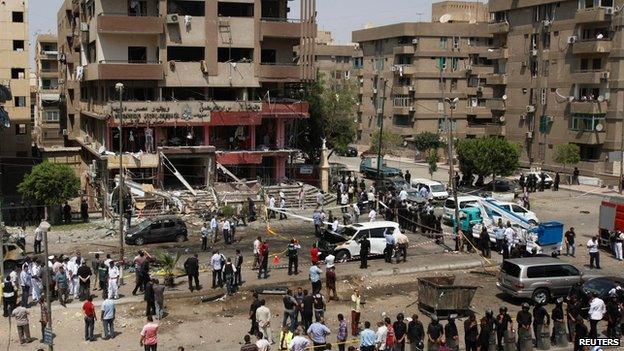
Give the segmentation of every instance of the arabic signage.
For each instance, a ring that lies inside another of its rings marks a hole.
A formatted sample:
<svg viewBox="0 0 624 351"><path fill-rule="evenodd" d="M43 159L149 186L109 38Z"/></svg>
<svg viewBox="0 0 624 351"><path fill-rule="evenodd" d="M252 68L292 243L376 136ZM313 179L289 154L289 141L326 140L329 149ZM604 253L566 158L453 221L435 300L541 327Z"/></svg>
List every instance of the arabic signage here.
<svg viewBox="0 0 624 351"><path fill-rule="evenodd" d="M172 123L187 123L196 122L205 123L210 122L211 112L215 109L207 102L200 102L189 101L185 102L125 102L123 105L123 114L124 124L147 124L154 125ZM113 104L111 104L110 116L116 120L118 117L118 108Z"/></svg>

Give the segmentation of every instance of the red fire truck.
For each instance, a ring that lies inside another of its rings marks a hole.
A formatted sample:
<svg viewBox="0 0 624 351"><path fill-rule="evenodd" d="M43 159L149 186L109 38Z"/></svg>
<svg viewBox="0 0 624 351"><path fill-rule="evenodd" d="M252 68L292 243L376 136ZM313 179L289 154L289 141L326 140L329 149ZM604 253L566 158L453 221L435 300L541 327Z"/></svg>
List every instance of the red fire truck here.
<svg viewBox="0 0 624 351"><path fill-rule="evenodd" d="M611 196L603 199L600 206L599 217L599 245L610 250L612 249L613 238L616 231L620 231L624 232L624 197L615 196Z"/></svg>

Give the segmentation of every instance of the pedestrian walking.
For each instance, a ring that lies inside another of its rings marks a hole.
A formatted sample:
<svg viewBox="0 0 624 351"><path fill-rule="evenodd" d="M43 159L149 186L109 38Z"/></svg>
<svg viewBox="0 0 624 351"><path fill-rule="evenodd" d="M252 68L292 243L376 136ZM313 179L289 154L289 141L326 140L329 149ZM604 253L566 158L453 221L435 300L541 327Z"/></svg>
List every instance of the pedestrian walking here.
<svg viewBox="0 0 624 351"><path fill-rule="evenodd" d="M224 262L223 256L218 252L220 251L215 249L211 258L212 276L212 289L216 289L218 287L223 287L222 276L222 269Z"/></svg>
<svg viewBox="0 0 624 351"><path fill-rule="evenodd" d="M28 263L23 263L19 276L20 285L21 291L21 306L27 308L29 307L29 303L28 299L29 299L32 281L30 273L28 269Z"/></svg>
<svg viewBox="0 0 624 351"><path fill-rule="evenodd" d="M320 237L322 230L322 211L321 213L320 205L317 205L317 207L314 211L312 215L312 218L315 229L315 236Z"/></svg>
<svg viewBox="0 0 624 351"><path fill-rule="evenodd" d="M572 179L572 185L580 185L579 178L580 172L577 167L574 167Z"/></svg>
<svg viewBox="0 0 624 351"><path fill-rule="evenodd" d="M258 298L258 294L257 292L253 292L253 300L250 306L249 313L250 325L250 329L248 333L249 334L254 335L259 332L258 322L257 321L256 316L256 312L257 310L260 306L260 301Z"/></svg>
<svg viewBox="0 0 624 351"><path fill-rule="evenodd" d="M321 277L322 271L319 267L318 268L319 263L318 261L311 265L309 272L309 278L311 283L312 289L312 294L314 295L321 291L322 287Z"/></svg>
<svg viewBox="0 0 624 351"><path fill-rule="evenodd" d="M158 279L154 279L153 289L154 295L155 311L157 319L161 320L165 314L164 303L164 294L165 286L160 283Z"/></svg>
<svg viewBox="0 0 624 351"><path fill-rule="evenodd" d="M316 243L313 243L311 248L310 251L310 257L312 265L315 265L319 260L319 255L320 251L318 248Z"/></svg>
<svg viewBox="0 0 624 351"><path fill-rule="evenodd" d="M553 185L553 191L558 191L559 189L560 180L560 176L559 172L556 172L555 175Z"/></svg>
<svg viewBox="0 0 624 351"><path fill-rule="evenodd" d="M153 321L152 316L147 316L147 323L143 327L140 333L140 346L144 346L144 351L157 351L158 335L158 331L159 325Z"/></svg>
<svg viewBox="0 0 624 351"><path fill-rule="evenodd" d="M210 235L210 231L208 227L207 223L204 222L201 229L200 228L201 242L201 250L205 252L208 248L208 238Z"/></svg>
<svg viewBox="0 0 624 351"><path fill-rule="evenodd" d="M336 290L336 278L335 267L332 262L331 266L328 262L326 269L326 284L327 296L328 300L339 300Z"/></svg>
<svg viewBox="0 0 624 351"><path fill-rule="evenodd" d="M376 210L373 208L372 207L368 214L369 222L374 222L376 220L377 214Z"/></svg>
<svg viewBox="0 0 624 351"><path fill-rule="evenodd" d="M351 335L355 337L359 334L359 328L361 313L361 296L358 288L356 288L351 296Z"/></svg>
<svg viewBox="0 0 624 351"><path fill-rule="evenodd" d="M323 295L319 292L313 295L313 305L315 321L320 321L323 317L324 319L324 315L326 308L326 303Z"/></svg>
<svg viewBox="0 0 624 351"><path fill-rule="evenodd" d="M101 317L103 329L103 339L106 340L111 339L115 337L115 332L114 323L116 311L115 304L113 299L107 296L105 300L102 302L101 309Z"/></svg>
<svg viewBox="0 0 624 351"><path fill-rule="evenodd" d="M50 321L49 314L49 310L48 310L46 301L44 296L41 296L38 302L39 303L40 311L40 315L41 337L41 341L43 344L45 337L45 329Z"/></svg>
<svg viewBox="0 0 624 351"><path fill-rule="evenodd" d="M253 247L254 260L252 266L252 270L254 270L259 269L259 265L260 259L259 253L260 247L262 243L261 236L256 236L258 237L254 240Z"/></svg>
<svg viewBox="0 0 624 351"><path fill-rule="evenodd" d="M263 278L264 279L268 279L268 270L269 252L269 248L268 243L264 240L263 240L260 246L259 250L260 262L260 266L258 272L257 278L259 279Z"/></svg>
<svg viewBox="0 0 624 351"><path fill-rule="evenodd" d="M407 332L407 336L409 343L410 347L410 351L424 351L424 342L423 342L425 334L424 327L422 323L419 318L417 314L412 315L412 320L408 323Z"/></svg>
<svg viewBox="0 0 624 351"><path fill-rule="evenodd" d="M624 240L624 233L618 231L615 233L614 240L614 255L616 260L621 261L623 260L623 253L622 248Z"/></svg>
<svg viewBox="0 0 624 351"><path fill-rule="evenodd" d="M236 286L234 283L234 278L236 270L236 268L232 263L231 258L227 258L225 265L223 267L223 279L226 286L226 290L228 295L233 295L236 291Z"/></svg>
<svg viewBox="0 0 624 351"><path fill-rule="evenodd" d="M96 320L96 316L94 306L92 302L93 299L92 296L88 296L82 307L83 314L84 320L84 329L85 341L94 341L94 325Z"/></svg>
<svg viewBox="0 0 624 351"><path fill-rule="evenodd" d="M135 286L132 292L133 295L144 292L145 286L150 279L149 276L149 261L153 258L147 252L143 250L139 250L133 261L135 268ZM122 275L120 271L120 278Z"/></svg>
<svg viewBox="0 0 624 351"><path fill-rule="evenodd" d="M144 295L144 299L146 303L146 316L153 316L155 313L156 315L155 298L153 286L154 286L154 281L150 279L145 286Z"/></svg>
<svg viewBox="0 0 624 351"><path fill-rule="evenodd" d="M297 325L297 308L296 310L298 304L297 300L293 297L293 293L291 289L287 289L286 293L283 297L283 303L284 309L282 322L282 326L288 328L293 331L296 329Z"/></svg>
<svg viewBox="0 0 624 351"><path fill-rule="evenodd" d="M360 258L360 269L366 269L368 268L368 264L367 262L370 251L371 246L370 241L367 236L363 236L363 237L360 241L360 250L359 254Z"/></svg>
<svg viewBox="0 0 624 351"><path fill-rule="evenodd" d="M199 282L199 262L197 252L190 257L185 260L184 265L185 272L187 276L189 289L192 292L194 289L193 284L193 280L195 284L195 290L200 290L201 288Z"/></svg>
<svg viewBox="0 0 624 351"><path fill-rule="evenodd" d="M574 227L569 227L571 228L567 231L566 231L564 236L566 249L566 256L570 256L570 251L572 257L575 257L575 236L576 236Z"/></svg>
<svg viewBox="0 0 624 351"><path fill-rule="evenodd" d="M275 211L275 199L273 195L271 195L269 196L268 207L268 219L274 219L276 218Z"/></svg>
<svg viewBox="0 0 624 351"><path fill-rule="evenodd" d="M231 225L228 219L223 219L221 223L222 233L224 240L225 245L229 245L232 243L231 230Z"/></svg>
<svg viewBox="0 0 624 351"><path fill-rule="evenodd" d="M275 343L272 337L272 332L270 322L271 318L271 314L270 310L266 305L265 299L259 301L260 306L256 309L256 319L258 323L259 329L263 336L263 338L270 342L271 344Z"/></svg>
<svg viewBox="0 0 624 351"><path fill-rule="evenodd" d="M210 222L210 232L211 240L213 245L216 243L218 234L218 224L216 215L213 215Z"/></svg>
<svg viewBox="0 0 624 351"><path fill-rule="evenodd" d="M17 307L13 309L10 315L15 319L15 323L17 327L18 335L21 344L23 344L31 342L30 330L29 325L29 321L28 317L29 313L25 307L21 306L17 306Z"/></svg>
<svg viewBox="0 0 624 351"><path fill-rule="evenodd" d="M61 266L55 276L54 279L56 283L57 294L60 304L65 307L69 297L69 278L63 266Z"/></svg>
<svg viewBox="0 0 624 351"><path fill-rule="evenodd" d="M596 268L597 269L601 269L600 264L600 258L599 245L598 241L597 236L593 236L592 238L588 240L587 245L590 257L590 264L589 262L590 269Z"/></svg>
<svg viewBox="0 0 624 351"><path fill-rule="evenodd" d="M482 229L480 235L480 244L482 256L486 258L491 258L490 242L490 238L489 233L486 226L482 226Z"/></svg>
<svg viewBox="0 0 624 351"><path fill-rule="evenodd" d="M242 274L243 256L240 250L241 249L236 249L235 252L235 260L234 264L236 269L235 272L235 279L234 283L237 287L242 285L243 281L242 280Z"/></svg>
<svg viewBox="0 0 624 351"><path fill-rule="evenodd" d="M301 247L300 243L296 239L292 238L287 248L288 264L288 275L296 274L295 275L299 274L298 265L298 254Z"/></svg>
<svg viewBox="0 0 624 351"><path fill-rule="evenodd" d="M597 325L603 318L606 312L606 306L603 300L599 298L597 292L592 292L592 298L589 305L589 310L588 314L590 323L589 337L593 339L598 339L598 334Z"/></svg>
<svg viewBox="0 0 624 351"><path fill-rule="evenodd" d="M279 204L280 208L280 214L279 218L280 220L287 219L286 212L285 214L286 208L286 202L284 197L281 197L280 200Z"/></svg>

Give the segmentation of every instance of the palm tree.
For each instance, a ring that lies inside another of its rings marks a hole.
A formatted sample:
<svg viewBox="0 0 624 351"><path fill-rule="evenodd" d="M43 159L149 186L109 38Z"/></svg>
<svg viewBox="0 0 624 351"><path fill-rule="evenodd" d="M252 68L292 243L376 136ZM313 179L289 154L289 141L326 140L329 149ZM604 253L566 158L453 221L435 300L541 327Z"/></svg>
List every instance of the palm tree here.
<svg viewBox="0 0 624 351"><path fill-rule="evenodd" d="M156 251L155 258L157 263L162 266L163 271L164 275L164 285L170 287L174 286L175 270L178 262L180 258L179 252L174 255L162 250Z"/></svg>

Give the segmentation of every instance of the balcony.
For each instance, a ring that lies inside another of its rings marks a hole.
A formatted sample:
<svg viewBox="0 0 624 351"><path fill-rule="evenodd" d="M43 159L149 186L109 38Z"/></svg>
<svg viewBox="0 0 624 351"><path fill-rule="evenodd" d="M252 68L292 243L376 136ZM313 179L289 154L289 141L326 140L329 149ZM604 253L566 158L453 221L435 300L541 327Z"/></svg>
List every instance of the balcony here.
<svg viewBox="0 0 624 351"><path fill-rule="evenodd" d="M288 38L297 39L301 37L301 33L302 27L300 19L272 18L261 18L260 25L261 38L267 37L280 38Z"/></svg>
<svg viewBox="0 0 624 351"><path fill-rule="evenodd" d="M400 44L400 45L393 48L393 54L397 55L406 54L413 54L415 53L415 49L413 45L411 44Z"/></svg>
<svg viewBox="0 0 624 351"><path fill-rule="evenodd" d="M602 132L594 131L584 131L568 130L568 135L567 139L571 141L570 142L582 144L593 145L604 144L606 137L606 131L600 131Z"/></svg>
<svg viewBox="0 0 624 351"><path fill-rule="evenodd" d="M411 113L415 112L415 107L413 106L393 106L393 114L398 115L408 115Z"/></svg>
<svg viewBox="0 0 624 351"><path fill-rule="evenodd" d="M601 101L574 101L570 103L570 112L573 114L605 114L607 111L608 103L605 101L599 102Z"/></svg>
<svg viewBox="0 0 624 351"><path fill-rule="evenodd" d="M164 32L164 21L162 17L156 16L132 16L112 14L99 14L97 17L97 33L120 34L160 34Z"/></svg>
<svg viewBox="0 0 624 351"><path fill-rule="evenodd" d="M506 133L506 129L504 125L499 123L469 123L466 128L466 134L474 135L478 137L489 136L504 136Z"/></svg>
<svg viewBox="0 0 624 351"><path fill-rule="evenodd" d="M611 15L607 13L607 7L593 7L591 8L579 9L576 11L575 18L576 23L583 23L602 22L607 21ZM613 8L608 8L611 10Z"/></svg>
<svg viewBox="0 0 624 351"><path fill-rule="evenodd" d="M164 80L164 71L163 66L160 62L132 63L125 61L101 61L98 63L91 63L86 66L84 70L84 79L88 81L99 80Z"/></svg>
<svg viewBox="0 0 624 351"><path fill-rule="evenodd" d="M405 85L403 86L394 86L393 89L393 93L395 94L404 95L408 95L414 92L415 88L414 86L410 85Z"/></svg>
<svg viewBox="0 0 624 351"><path fill-rule="evenodd" d="M39 72L40 77L46 78L57 77L59 74L58 68L48 68L44 69L40 69Z"/></svg>
<svg viewBox="0 0 624 351"><path fill-rule="evenodd" d="M262 104L261 115L262 113L263 118L271 117L278 118L305 118L309 117L309 103L300 101L287 101L273 100L271 101L263 101Z"/></svg>
<svg viewBox="0 0 624 351"><path fill-rule="evenodd" d="M497 111L505 111L506 109L506 104L505 100L498 98L492 98L494 99L490 99L486 100L486 105L490 110Z"/></svg>
<svg viewBox="0 0 624 351"><path fill-rule="evenodd" d="M301 67L296 64L290 63L260 63L260 71L258 76L260 80L265 81L299 81L301 74L302 74Z"/></svg>
<svg viewBox="0 0 624 351"><path fill-rule="evenodd" d="M41 50L38 54L39 59L42 60L54 60L54 61L58 60L58 51L54 50L50 51L51 50Z"/></svg>
<svg viewBox="0 0 624 351"><path fill-rule="evenodd" d="M582 40L573 44L573 54L577 55L580 54L585 54L608 53L611 51L612 44L611 40L607 39L590 39L586 40Z"/></svg>
<svg viewBox="0 0 624 351"><path fill-rule="evenodd" d="M486 75L486 84L491 85L506 85L507 83L507 74L493 73L492 74Z"/></svg>
<svg viewBox="0 0 624 351"><path fill-rule="evenodd" d="M491 60L502 59L508 59L509 57L509 52L507 48L498 48L496 49L492 49L488 50L485 54L486 57Z"/></svg>
<svg viewBox="0 0 624 351"><path fill-rule="evenodd" d="M510 31L510 27L509 23L505 21L506 22L501 22L489 23L488 26L488 32L491 34L502 34L507 33Z"/></svg>
<svg viewBox="0 0 624 351"><path fill-rule="evenodd" d="M602 70L579 70L571 74L571 81L577 84L600 84L602 80L607 80L609 77L609 72Z"/></svg>
<svg viewBox="0 0 624 351"><path fill-rule="evenodd" d="M486 106L469 106L467 107L466 108L466 113L468 114L480 116L480 117L485 116L491 116L491 112L489 108Z"/></svg>
<svg viewBox="0 0 624 351"><path fill-rule="evenodd" d="M160 162L159 155L155 153L143 153L139 154L123 154L121 157L121 161L125 169L152 168L157 168ZM108 159L107 166L109 170L118 169L120 164L120 159L119 155L110 155L106 158Z"/></svg>
<svg viewBox="0 0 624 351"><path fill-rule="evenodd" d="M397 64L393 66L392 67L392 72L393 70L396 75L414 75L416 72L416 67L410 64Z"/></svg>
<svg viewBox="0 0 624 351"><path fill-rule="evenodd" d="M484 75L491 74L495 71L493 66L485 65L471 65L470 68L470 74L480 75ZM468 70L467 67L466 70Z"/></svg>

